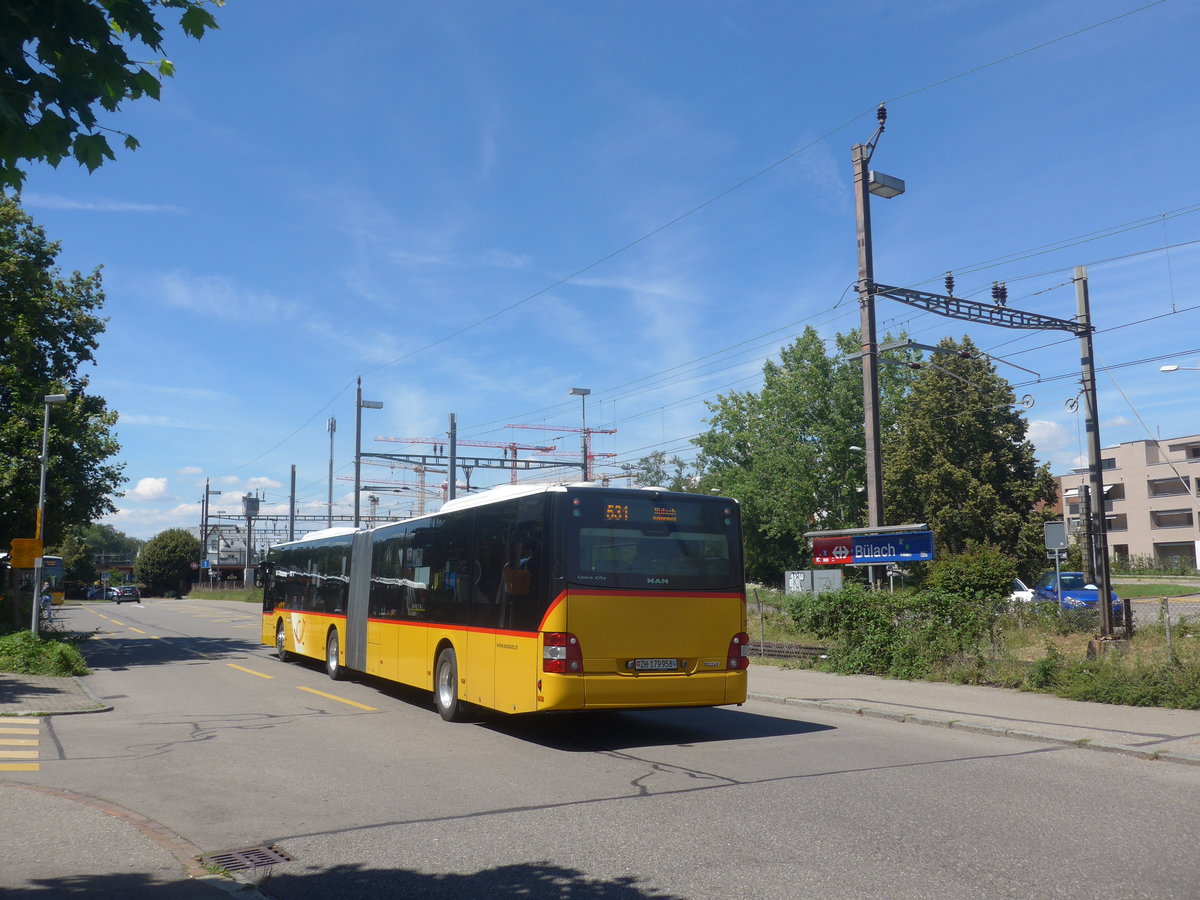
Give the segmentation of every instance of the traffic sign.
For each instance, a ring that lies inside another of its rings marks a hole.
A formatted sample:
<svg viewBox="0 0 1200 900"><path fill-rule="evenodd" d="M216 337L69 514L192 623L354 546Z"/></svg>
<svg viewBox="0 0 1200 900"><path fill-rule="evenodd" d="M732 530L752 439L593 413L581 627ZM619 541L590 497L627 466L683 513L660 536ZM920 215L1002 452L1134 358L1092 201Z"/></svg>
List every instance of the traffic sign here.
<svg viewBox="0 0 1200 900"><path fill-rule="evenodd" d="M210 568L210 561L206 559L200 561L199 565L201 569L206 569Z"/></svg>
<svg viewBox="0 0 1200 900"><path fill-rule="evenodd" d="M1066 550L1069 546L1066 529L1066 523L1063 521L1052 521L1044 523L1044 545L1047 550Z"/></svg>
<svg viewBox="0 0 1200 900"><path fill-rule="evenodd" d="M36 538L13 538L11 544L10 565L15 569L31 569L36 567L35 561L43 555L43 542Z"/></svg>
<svg viewBox="0 0 1200 900"><path fill-rule="evenodd" d="M888 563L900 563L932 560L934 556L932 532L889 533L813 538L813 562L817 565L870 565Z"/></svg>

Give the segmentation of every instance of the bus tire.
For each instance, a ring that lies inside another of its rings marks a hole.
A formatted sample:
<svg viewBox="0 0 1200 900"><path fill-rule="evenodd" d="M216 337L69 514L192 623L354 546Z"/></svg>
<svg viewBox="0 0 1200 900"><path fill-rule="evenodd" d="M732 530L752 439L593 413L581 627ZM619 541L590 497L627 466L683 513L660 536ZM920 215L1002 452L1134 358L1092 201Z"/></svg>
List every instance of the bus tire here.
<svg viewBox="0 0 1200 900"><path fill-rule="evenodd" d="M283 662L288 662L292 659L292 655L286 648L286 631L284 622L281 619L277 624L275 636L275 650L277 658Z"/></svg>
<svg viewBox="0 0 1200 900"><path fill-rule="evenodd" d="M453 648L447 646L439 653L435 667L434 690L434 698L438 712L445 721L454 722L463 720L463 704L458 693L458 675L456 654Z"/></svg>
<svg viewBox="0 0 1200 900"><path fill-rule="evenodd" d="M325 668L330 679L336 681L342 680L344 673L339 661L339 640L336 628L332 628L329 632L327 639Z"/></svg>

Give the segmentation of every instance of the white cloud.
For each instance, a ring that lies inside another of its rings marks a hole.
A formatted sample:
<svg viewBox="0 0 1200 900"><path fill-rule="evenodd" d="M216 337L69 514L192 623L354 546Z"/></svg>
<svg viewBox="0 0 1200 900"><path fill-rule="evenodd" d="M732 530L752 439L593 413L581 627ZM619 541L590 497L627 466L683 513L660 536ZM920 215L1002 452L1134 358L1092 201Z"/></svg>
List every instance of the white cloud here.
<svg viewBox="0 0 1200 900"><path fill-rule="evenodd" d="M139 480L134 488L126 492L126 498L141 500L158 500L167 498L167 478L146 477Z"/></svg>
<svg viewBox="0 0 1200 900"><path fill-rule="evenodd" d="M185 476L196 475L203 474L203 469L195 466L185 466L175 471L177 474Z"/></svg>
<svg viewBox="0 0 1200 900"><path fill-rule="evenodd" d="M254 477L247 480L247 487L250 489L260 488L261 489L277 489L282 487L282 483L267 477Z"/></svg>
<svg viewBox="0 0 1200 900"><path fill-rule="evenodd" d="M81 200L54 195L38 194L27 194L22 197L23 206L47 209L110 212L162 213L179 214L185 212L184 208L171 204L154 204L115 200Z"/></svg>
<svg viewBox="0 0 1200 900"><path fill-rule="evenodd" d="M195 430L212 430L214 426L201 423L180 421L167 416L121 412L119 416L119 424L124 425L149 426Z"/></svg>

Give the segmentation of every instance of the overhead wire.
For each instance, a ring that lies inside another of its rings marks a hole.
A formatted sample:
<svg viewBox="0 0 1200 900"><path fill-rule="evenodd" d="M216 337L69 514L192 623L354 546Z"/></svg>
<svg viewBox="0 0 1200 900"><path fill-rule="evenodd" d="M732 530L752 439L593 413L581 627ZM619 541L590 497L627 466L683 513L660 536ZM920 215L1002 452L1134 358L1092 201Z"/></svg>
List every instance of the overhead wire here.
<svg viewBox="0 0 1200 900"><path fill-rule="evenodd" d="M761 178L875 111L873 106L854 115L815 138L643 234L546 285L494 311L396 358L364 370L360 374L370 374L405 361L450 341L530 302L606 263L704 210ZM1154 1L1063 34L895 95L883 102L891 103L911 97L1021 57L1164 4L1167 0ZM223 475L237 472L262 459L291 440L327 409L353 385L353 380L328 400L297 428L262 453L228 470Z"/></svg>

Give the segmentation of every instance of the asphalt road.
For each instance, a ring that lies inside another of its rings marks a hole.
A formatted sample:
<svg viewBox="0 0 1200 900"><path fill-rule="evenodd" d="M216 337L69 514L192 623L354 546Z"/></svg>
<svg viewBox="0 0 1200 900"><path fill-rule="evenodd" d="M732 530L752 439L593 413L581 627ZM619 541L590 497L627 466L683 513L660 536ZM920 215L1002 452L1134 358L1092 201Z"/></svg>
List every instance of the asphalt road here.
<svg viewBox="0 0 1200 900"><path fill-rule="evenodd" d="M554 896L609 898L848 897L1196 897L1194 849L1199 816L1200 770L1066 748L753 702L741 708L442 722L427 696L365 680L331 683L318 665L282 664L258 643L258 607L224 602L148 600L141 606L95 604L67 611L74 626L100 629L85 649L94 673L90 688L115 707L110 713L52 718L49 730L59 760L30 779L110 800L171 828L208 852L274 844L296 859L275 867L262 889L279 898Z"/></svg>

